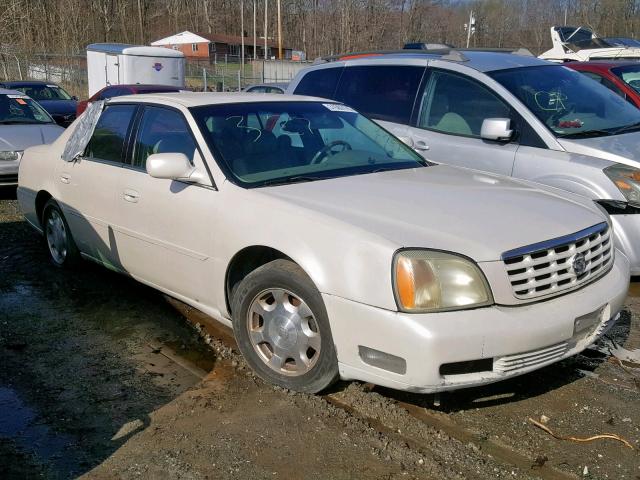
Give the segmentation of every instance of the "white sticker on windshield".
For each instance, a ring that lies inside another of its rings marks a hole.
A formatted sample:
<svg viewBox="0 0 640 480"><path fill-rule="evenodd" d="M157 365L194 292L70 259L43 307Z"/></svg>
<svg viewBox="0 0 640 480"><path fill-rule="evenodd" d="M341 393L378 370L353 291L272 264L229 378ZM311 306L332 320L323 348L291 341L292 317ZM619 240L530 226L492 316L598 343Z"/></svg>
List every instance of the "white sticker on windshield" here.
<svg viewBox="0 0 640 480"><path fill-rule="evenodd" d="M342 104L330 103L326 103L322 105L324 106L331 111L341 112L356 113L353 109L347 106Z"/></svg>
<svg viewBox="0 0 640 480"><path fill-rule="evenodd" d="M50 88L58 88L58 86L54 84L47 84L46 86Z"/></svg>
<svg viewBox="0 0 640 480"><path fill-rule="evenodd" d="M13 99L29 99L29 97L25 95L13 94L8 94L7 97Z"/></svg>

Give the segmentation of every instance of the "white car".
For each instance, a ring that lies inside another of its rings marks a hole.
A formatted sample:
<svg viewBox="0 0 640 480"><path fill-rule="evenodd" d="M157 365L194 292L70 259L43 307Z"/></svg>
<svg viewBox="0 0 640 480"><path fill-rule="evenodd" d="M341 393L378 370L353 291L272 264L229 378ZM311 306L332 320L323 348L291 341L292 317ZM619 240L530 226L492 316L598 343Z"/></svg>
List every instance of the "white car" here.
<svg viewBox="0 0 640 480"><path fill-rule="evenodd" d="M28 149L20 166L18 198L27 220L45 236L54 265L66 266L83 257L129 275L195 307L233 328L240 349L253 369L265 380L299 391L318 392L339 378L361 380L403 390L434 392L493 382L540 368L581 351L603 334L618 318L629 283L629 260L614 249L608 216L592 201L553 189L480 172L429 163L381 127L340 103L315 98L285 95L184 93L122 97L94 104L53 145Z"/></svg>

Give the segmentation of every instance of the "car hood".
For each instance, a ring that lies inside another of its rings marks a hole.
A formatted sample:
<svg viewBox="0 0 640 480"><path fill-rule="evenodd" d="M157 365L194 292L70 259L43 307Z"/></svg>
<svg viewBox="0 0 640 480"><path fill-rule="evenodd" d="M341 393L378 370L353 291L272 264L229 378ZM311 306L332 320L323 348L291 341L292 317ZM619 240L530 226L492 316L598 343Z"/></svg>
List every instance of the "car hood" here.
<svg viewBox="0 0 640 480"><path fill-rule="evenodd" d="M558 141L567 152L595 157L635 167L640 169L640 132L631 132L626 134L598 137L583 139L558 139Z"/></svg>
<svg viewBox="0 0 640 480"><path fill-rule="evenodd" d="M432 167L384 172L258 189L261 193L336 219L394 243L399 247L424 247L461 253L479 261L497 261L503 252L576 232L604 221L604 217L591 202L578 197L568 198L563 194L504 177L442 165Z"/></svg>
<svg viewBox="0 0 640 480"><path fill-rule="evenodd" d="M36 145L52 143L65 130L61 127L55 124L41 124L43 125L31 124L0 125L0 151L21 150Z"/></svg>
<svg viewBox="0 0 640 480"><path fill-rule="evenodd" d="M51 114L64 115L76 112L77 101L73 100L43 100L38 102L47 112Z"/></svg>

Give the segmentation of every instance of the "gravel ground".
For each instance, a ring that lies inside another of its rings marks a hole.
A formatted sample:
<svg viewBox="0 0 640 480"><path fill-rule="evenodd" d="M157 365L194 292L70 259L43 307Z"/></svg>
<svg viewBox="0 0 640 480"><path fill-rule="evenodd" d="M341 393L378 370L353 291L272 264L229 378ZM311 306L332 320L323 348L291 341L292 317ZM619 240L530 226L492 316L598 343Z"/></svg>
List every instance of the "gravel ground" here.
<svg viewBox="0 0 640 480"><path fill-rule="evenodd" d="M640 357L640 284L634 285L621 321L608 339L584 354L528 375L490 386L435 396L412 395L357 383L341 383L325 396L302 395L269 386L253 376L235 352L227 331L214 328L203 315L131 280L87 263L75 272L60 271L48 263L41 240L23 221L13 200L0 200L0 453L0 478L198 478L434 478L585 478L640 479ZM583 437L608 432L620 435L636 447L634 451L614 440L598 440L586 443L558 440L528 422L529 417L544 423L557 434ZM199 325L195 330L184 318ZM611 354L623 360L622 366Z"/></svg>

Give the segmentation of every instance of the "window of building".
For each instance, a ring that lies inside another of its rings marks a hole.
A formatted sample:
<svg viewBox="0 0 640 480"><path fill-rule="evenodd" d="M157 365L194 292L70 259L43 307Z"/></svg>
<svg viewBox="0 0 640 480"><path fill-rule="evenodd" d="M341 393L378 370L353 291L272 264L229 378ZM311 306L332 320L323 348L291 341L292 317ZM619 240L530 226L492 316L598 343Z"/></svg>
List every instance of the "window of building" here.
<svg viewBox="0 0 640 480"><path fill-rule="evenodd" d="M192 52L197 52L198 50L198 45L197 43L193 43L191 46L192 50Z"/></svg>

